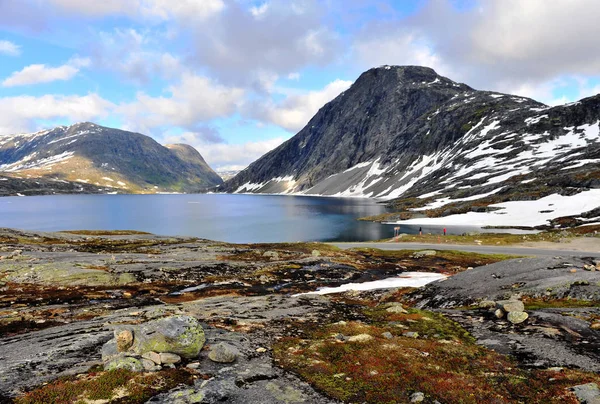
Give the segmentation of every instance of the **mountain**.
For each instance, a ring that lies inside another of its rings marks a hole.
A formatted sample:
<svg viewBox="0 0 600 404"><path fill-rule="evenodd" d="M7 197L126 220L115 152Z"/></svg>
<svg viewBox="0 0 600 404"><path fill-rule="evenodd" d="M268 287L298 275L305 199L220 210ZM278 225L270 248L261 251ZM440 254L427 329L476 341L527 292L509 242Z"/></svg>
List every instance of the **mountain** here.
<svg viewBox="0 0 600 404"><path fill-rule="evenodd" d="M190 146L182 144L162 146L151 138L142 134L104 127L88 122L67 126L63 126L34 133L5 136L0 136L0 174L4 179L0 184L0 191L10 189L13 194L16 189L26 187L29 193L39 193L70 192L74 188L80 192L114 192L137 193L174 192L196 192L222 184L222 180L206 163L198 151ZM68 185L52 186L59 183Z"/></svg>
<svg viewBox="0 0 600 404"><path fill-rule="evenodd" d="M581 203L580 213L590 212L585 220L600 217L600 162L600 95L562 106L550 107L528 98L487 91L479 91L441 76L430 68L413 66L382 66L363 73L349 89L324 106L297 135L262 157L225 184L223 189L230 192L277 193L376 197L388 200L404 218L423 216L433 217L479 210L490 211L499 210L494 204L510 201L535 200L555 194L567 197L592 189L582 200L596 200L596 204ZM549 217L562 213L550 207Z"/></svg>

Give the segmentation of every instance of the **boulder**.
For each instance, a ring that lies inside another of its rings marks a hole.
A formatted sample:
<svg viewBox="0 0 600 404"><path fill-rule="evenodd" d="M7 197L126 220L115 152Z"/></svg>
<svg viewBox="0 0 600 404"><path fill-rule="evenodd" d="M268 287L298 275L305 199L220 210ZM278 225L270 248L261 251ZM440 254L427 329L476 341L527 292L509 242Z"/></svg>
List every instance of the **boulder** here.
<svg viewBox="0 0 600 404"><path fill-rule="evenodd" d="M373 340L373 338L371 335L367 334L357 334L359 335L352 336L348 338L348 341L351 342L361 342L359 343L367 342Z"/></svg>
<svg viewBox="0 0 600 404"><path fill-rule="evenodd" d="M171 353L165 352L159 354L161 364L175 364L181 362L181 358L179 355Z"/></svg>
<svg viewBox="0 0 600 404"><path fill-rule="evenodd" d="M104 365L104 370L109 371L119 369L126 369L135 372L143 372L144 368L143 364L138 359L120 354L112 358L109 362Z"/></svg>
<svg viewBox="0 0 600 404"><path fill-rule="evenodd" d="M320 257L321 255L320 251L318 250L312 250L311 255L314 257Z"/></svg>
<svg viewBox="0 0 600 404"><path fill-rule="evenodd" d="M518 300L502 300L496 302L496 307L501 309L505 312L507 313L512 312L523 312L525 308L523 302Z"/></svg>
<svg viewBox="0 0 600 404"><path fill-rule="evenodd" d="M494 301L488 300L484 300L480 302L479 301L478 307L484 309L492 309L496 307L496 302Z"/></svg>
<svg viewBox="0 0 600 404"><path fill-rule="evenodd" d="M239 354L236 348L231 345L224 343L219 343L211 346L210 351L208 355L209 359L214 362L221 363L230 363L235 361Z"/></svg>
<svg viewBox="0 0 600 404"><path fill-rule="evenodd" d="M138 326L134 329L134 340L131 350L140 355L150 352L163 353L172 353L188 359L196 358L204 345L206 340L203 328L196 319L190 316L182 315L178 315L154 320Z"/></svg>
<svg viewBox="0 0 600 404"><path fill-rule="evenodd" d="M405 314L409 312L403 308L402 304L398 303L392 303L386 310L387 312L399 314Z"/></svg>
<svg viewBox="0 0 600 404"><path fill-rule="evenodd" d="M392 339L394 335L389 332L385 332L381 334L384 338L388 339Z"/></svg>
<svg viewBox="0 0 600 404"><path fill-rule="evenodd" d="M162 364L160 354L150 351L152 352L149 352L142 354L142 358L144 358L152 361L156 364L158 365Z"/></svg>
<svg viewBox="0 0 600 404"><path fill-rule="evenodd" d="M416 392L411 395L410 400L411 403L419 403L424 401L425 399L424 393L420 392Z"/></svg>
<svg viewBox="0 0 600 404"><path fill-rule="evenodd" d="M133 334L131 330L123 330L119 332L115 332L115 336L117 348L118 351L121 352L127 351L133 344L133 340L134 338Z"/></svg>
<svg viewBox="0 0 600 404"><path fill-rule="evenodd" d="M512 323L513 324L519 324L527 320L529 316L526 312L518 312L512 311L514 312L509 312L507 316L508 321Z"/></svg>
<svg viewBox="0 0 600 404"><path fill-rule="evenodd" d="M578 385L571 388L571 389L577 397L580 403L591 404L596 404L600 403L600 389L596 383L588 383L586 384Z"/></svg>

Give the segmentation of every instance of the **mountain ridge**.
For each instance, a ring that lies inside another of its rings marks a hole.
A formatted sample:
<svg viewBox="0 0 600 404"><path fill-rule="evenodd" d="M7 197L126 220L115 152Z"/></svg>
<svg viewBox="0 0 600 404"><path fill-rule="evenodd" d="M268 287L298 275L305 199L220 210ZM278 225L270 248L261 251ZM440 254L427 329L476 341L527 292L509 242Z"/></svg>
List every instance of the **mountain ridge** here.
<svg viewBox="0 0 600 404"><path fill-rule="evenodd" d="M80 192L90 192L93 188L84 187L83 184L95 186L99 191L133 193L178 192L198 192L221 184L222 180L208 165L197 150L187 145L176 145L162 146L151 138L142 134L102 126L89 122L82 122L67 126L61 126L51 129L27 134L5 135L0 138L0 173L7 178L58 180L82 184ZM33 192L34 187L29 187L29 191Z"/></svg>
<svg viewBox="0 0 600 404"><path fill-rule="evenodd" d="M318 195L376 197L390 200L407 218L422 215L442 216L453 213L464 213L478 204L483 208L492 204L524 198L536 199L556 193L569 193L597 187L600 180L600 137L597 132L600 121L600 96L590 97L568 105L552 107L528 98L490 91L480 91L438 75L432 69L412 66L384 66L364 72L349 89L324 106L297 135L259 159L223 185L226 192L286 193Z"/></svg>

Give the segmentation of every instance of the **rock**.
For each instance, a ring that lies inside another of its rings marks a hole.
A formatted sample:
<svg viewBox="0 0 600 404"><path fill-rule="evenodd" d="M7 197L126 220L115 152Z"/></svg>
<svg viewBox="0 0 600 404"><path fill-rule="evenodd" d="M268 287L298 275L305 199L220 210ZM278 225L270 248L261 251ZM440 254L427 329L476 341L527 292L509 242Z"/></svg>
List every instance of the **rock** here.
<svg viewBox="0 0 600 404"><path fill-rule="evenodd" d="M273 251L267 251L263 253L263 257L266 257L271 259L272 260L277 260L279 259L279 255L277 252Z"/></svg>
<svg viewBox="0 0 600 404"><path fill-rule="evenodd" d="M494 312L495 317L499 319L500 319L504 317L505 313L502 309L496 309Z"/></svg>
<svg viewBox="0 0 600 404"><path fill-rule="evenodd" d="M119 369L126 369L135 372L143 372L144 368L143 364L138 359L131 357L123 355L125 354L120 354L116 357L115 357L105 364L104 369L107 371Z"/></svg>
<svg viewBox="0 0 600 404"><path fill-rule="evenodd" d="M121 352L127 351L133 344L134 337L132 331L128 330L123 330L119 332L115 332L115 336L117 348L118 351Z"/></svg>
<svg viewBox="0 0 600 404"><path fill-rule="evenodd" d="M370 341L374 339L371 335L367 334L357 334L359 335L352 336L348 338L348 341L351 342L357 342L361 343Z"/></svg>
<svg viewBox="0 0 600 404"><path fill-rule="evenodd" d="M523 302L518 300L502 300L496 302L496 307L501 309L505 312L507 313L512 312L523 312L525 308Z"/></svg>
<svg viewBox="0 0 600 404"><path fill-rule="evenodd" d="M142 358L144 358L152 361L156 364L158 365L162 364L160 354L151 351L143 354L142 353Z"/></svg>
<svg viewBox="0 0 600 404"><path fill-rule="evenodd" d="M513 311L508 313L507 317L508 321L512 323L513 324L519 324L525 321L526 321L529 316L527 313L523 312L517 312Z"/></svg>
<svg viewBox="0 0 600 404"><path fill-rule="evenodd" d="M427 256L434 256L438 253L434 250L421 250L423 251L418 251L412 254L412 258L421 258Z"/></svg>
<svg viewBox="0 0 600 404"><path fill-rule="evenodd" d="M181 358L179 355L167 352L164 352L159 354L160 358L160 362L163 364L175 364L181 362Z"/></svg>
<svg viewBox="0 0 600 404"><path fill-rule="evenodd" d="M150 321L137 327L134 331L134 342L131 349L136 353L140 355L150 352L165 353L173 353L185 358L190 359L196 358L206 341L203 328L196 319L190 316L182 315L178 315Z"/></svg>
<svg viewBox="0 0 600 404"><path fill-rule="evenodd" d="M230 363L235 361L239 354L236 348L228 344L224 343L219 343L212 346L210 351L208 355L209 359L215 362L220 363Z"/></svg>
<svg viewBox="0 0 600 404"><path fill-rule="evenodd" d="M115 339L111 339L103 345L101 349L102 361L105 363L109 362L112 359L119 355L119 353L117 348L117 344Z"/></svg>
<svg viewBox="0 0 600 404"><path fill-rule="evenodd" d="M193 369L197 369L199 368L201 364L198 362L193 362L186 365L186 368Z"/></svg>
<svg viewBox="0 0 600 404"><path fill-rule="evenodd" d="M402 304L398 303L392 303L386 310L387 312L399 314L405 314L409 312L403 308Z"/></svg>
<svg viewBox="0 0 600 404"><path fill-rule="evenodd" d="M578 385L571 388L571 389L577 397L581 404L600 404L600 391L596 383L586 383L588 384Z"/></svg>
<svg viewBox="0 0 600 404"><path fill-rule="evenodd" d="M267 349L263 347L260 347L256 349L256 352L259 353L263 353L267 351Z"/></svg>
<svg viewBox="0 0 600 404"><path fill-rule="evenodd" d="M334 339L341 342L345 342L347 339L347 337L340 333L336 333L338 334L334 334L333 337Z"/></svg>
<svg viewBox="0 0 600 404"><path fill-rule="evenodd" d="M381 334L384 338L388 339L392 339L394 335L389 332L385 332Z"/></svg>
<svg viewBox="0 0 600 404"><path fill-rule="evenodd" d="M321 255L320 251L318 250L312 250L311 255L314 257L320 257Z"/></svg>
<svg viewBox="0 0 600 404"><path fill-rule="evenodd" d="M151 360L143 358L141 361L141 362L143 366L146 371L157 371L161 369L161 367L156 364Z"/></svg>
<svg viewBox="0 0 600 404"><path fill-rule="evenodd" d="M595 322L597 323L592 323L590 326L590 328L596 330L600 330L600 322Z"/></svg>
<svg viewBox="0 0 600 404"><path fill-rule="evenodd" d="M205 396L204 392L202 390L198 391L192 388L186 388L186 389L170 392L166 398L162 402L166 403L177 404L195 404L200 403L204 400Z"/></svg>
<svg viewBox="0 0 600 404"><path fill-rule="evenodd" d="M424 401L425 399L424 393L420 392L416 392L411 395L410 400L411 403L419 403Z"/></svg>
<svg viewBox="0 0 600 404"><path fill-rule="evenodd" d="M584 270L589 271L595 271L596 269L597 268L593 265L584 264L586 265L583 266Z"/></svg>
<svg viewBox="0 0 600 404"><path fill-rule="evenodd" d="M488 300L484 300L480 302L479 301L478 307L484 309L491 309L496 307L496 302L494 301Z"/></svg>
<svg viewBox="0 0 600 404"><path fill-rule="evenodd" d="M418 338L419 336L418 332L414 332L408 331L410 332L405 332L402 334L404 337L411 338Z"/></svg>

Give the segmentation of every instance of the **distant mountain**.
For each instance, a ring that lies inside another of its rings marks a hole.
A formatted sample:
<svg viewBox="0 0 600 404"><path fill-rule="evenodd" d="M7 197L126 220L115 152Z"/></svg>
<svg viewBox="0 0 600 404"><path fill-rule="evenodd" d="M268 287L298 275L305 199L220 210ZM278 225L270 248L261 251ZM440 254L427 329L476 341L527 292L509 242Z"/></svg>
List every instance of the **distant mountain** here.
<svg viewBox="0 0 600 404"><path fill-rule="evenodd" d="M537 199L555 193L572 195L590 188L600 188L600 95L564 106L550 107L528 98L487 91L479 91L441 76L430 68L411 66L382 66L363 73L349 89L324 106L297 135L262 157L225 184L224 189L229 192L278 193L377 197L395 201L398 211L407 210L406 218L420 214L435 216L466 212L500 202Z"/></svg>
<svg viewBox="0 0 600 404"><path fill-rule="evenodd" d="M182 144L162 146L151 138L142 134L104 127L87 122L28 134L0 136L0 174L4 179L0 184L0 194L13 194L24 186L29 194L36 193L36 182L39 188L37 193L70 192L74 190L81 192L113 192L136 193L177 192L198 192L222 184L222 180L206 163L198 151L190 146ZM52 184L64 184L55 188Z"/></svg>
<svg viewBox="0 0 600 404"><path fill-rule="evenodd" d="M226 181L236 176L240 171L241 170L218 170L217 173L224 181Z"/></svg>

